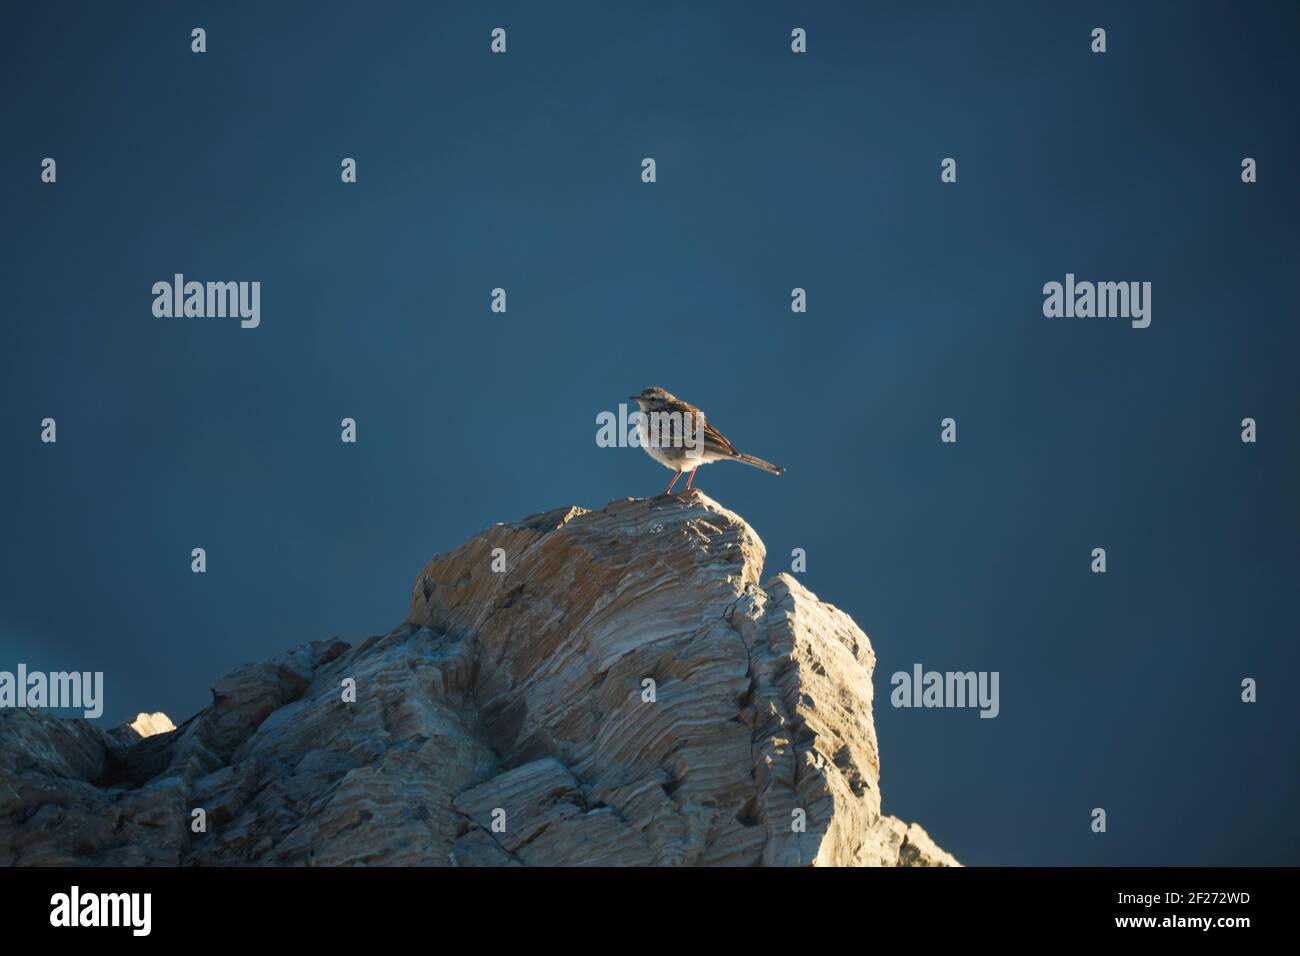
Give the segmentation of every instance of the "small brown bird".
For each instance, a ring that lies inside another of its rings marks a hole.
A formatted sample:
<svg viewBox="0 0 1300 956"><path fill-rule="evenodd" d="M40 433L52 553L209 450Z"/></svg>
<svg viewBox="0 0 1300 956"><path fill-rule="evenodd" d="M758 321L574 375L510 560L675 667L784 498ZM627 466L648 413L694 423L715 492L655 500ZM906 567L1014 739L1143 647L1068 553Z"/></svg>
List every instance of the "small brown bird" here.
<svg viewBox="0 0 1300 956"><path fill-rule="evenodd" d="M723 460L734 460L780 475L785 469L758 458L737 451L729 440L707 422L703 411L658 387L647 387L638 395L629 397L638 404L642 414L638 427L638 437L641 445L652 458L676 473L664 494L668 495L683 472L689 472L687 491L691 488L695 471L701 465Z"/></svg>

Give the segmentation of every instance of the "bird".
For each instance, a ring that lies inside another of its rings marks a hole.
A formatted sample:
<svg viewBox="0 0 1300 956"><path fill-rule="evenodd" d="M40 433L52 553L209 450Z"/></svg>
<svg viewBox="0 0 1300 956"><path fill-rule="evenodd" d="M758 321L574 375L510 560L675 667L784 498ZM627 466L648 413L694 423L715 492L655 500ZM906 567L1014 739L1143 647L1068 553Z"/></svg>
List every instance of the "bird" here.
<svg viewBox="0 0 1300 956"><path fill-rule="evenodd" d="M701 410L659 387L651 386L628 399L636 402L642 414L638 424L638 435L641 445L652 458L676 473L663 495L669 495L684 471L689 473L686 490L691 490L694 475L699 466L717 461L734 460L780 475L785 469L759 458L738 451L726 437L710 424Z"/></svg>

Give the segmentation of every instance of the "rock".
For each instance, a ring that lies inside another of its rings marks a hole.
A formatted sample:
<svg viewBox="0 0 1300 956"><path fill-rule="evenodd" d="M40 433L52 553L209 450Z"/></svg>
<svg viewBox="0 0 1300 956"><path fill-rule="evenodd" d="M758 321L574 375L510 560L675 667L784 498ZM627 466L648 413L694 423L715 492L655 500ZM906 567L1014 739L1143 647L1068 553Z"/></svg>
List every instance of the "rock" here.
<svg viewBox="0 0 1300 956"><path fill-rule="evenodd" d="M136 720L127 725L142 738L170 732L176 729L170 718L163 712L148 713L138 713Z"/></svg>
<svg viewBox="0 0 1300 956"><path fill-rule="evenodd" d="M881 814L878 753L872 715L874 653L853 620L782 573L759 585L765 547L745 521L698 492L680 498L615 501L598 513L570 507L491 527L459 549L433 558L417 576L407 620L391 633L353 645L321 640L231 672L213 685L213 704L176 729L164 715L143 715L118 733L33 711L0 711L0 863L398 865L959 865L920 828ZM206 831L190 826L200 808Z"/></svg>
<svg viewBox="0 0 1300 956"><path fill-rule="evenodd" d="M129 746L145 738L171 732L176 729L169 717L163 712L148 713L140 712L135 720L121 725L107 732L111 738L120 744Z"/></svg>

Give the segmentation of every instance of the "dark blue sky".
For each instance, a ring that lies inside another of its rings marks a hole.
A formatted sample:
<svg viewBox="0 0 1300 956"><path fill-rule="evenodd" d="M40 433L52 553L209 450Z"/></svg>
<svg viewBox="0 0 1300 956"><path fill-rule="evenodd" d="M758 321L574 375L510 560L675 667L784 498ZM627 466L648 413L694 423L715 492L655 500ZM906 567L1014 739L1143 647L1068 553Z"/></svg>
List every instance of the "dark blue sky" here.
<svg viewBox="0 0 1300 956"><path fill-rule="evenodd" d="M208 684L230 668L312 639L384 633L403 618L417 569L488 525L553 507L659 493L670 475L639 451L595 446L595 414L652 383L699 404L739 447L788 467L782 478L727 464L701 471L701 487L754 524L769 548L768 574L806 548L810 589L853 615L874 642L885 811L923 823L939 843L969 864L1300 863L1295 698L1300 456L1296 442L1299 17L1295 3L928 4L903 14L865 3L447 4L18 4L6 4L0 34L3 468L0 666L106 671L106 725L158 708L181 720L209 702ZM1001 715L889 708L890 673L925 667L1000 671ZM150 286L178 271L196 279L261 281L262 325L152 317ZM1041 286L1065 277L1152 282L1152 324L1043 317ZM510 31L507 55L487 52L493 26ZM338 441L343 416L359 420L358 445ZM789 52L791 27L808 29L808 55ZM488 311L492 287L508 288L508 314ZM339 183L343 156L359 160L358 184ZM1109 833L1090 833L1090 809L1107 808ZM788 309L793 286L809 290L806 316ZM939 443L942 417L958 420L957 445ZM1259 703L1239 702L1244 676L1259 680ZM939 161L957 158L958 183L940 184ZM58 419L58 445L38 441L45 416ZM1089 52L1092 27L1108 29L1108 53ZM1244 416L1259 421L1258 444L1238 440ZM194 546L208 549L208 574L189 572ZM1092 548L1107 548L1108 573L1089 573ZM193 26L207 28L208 53L189 52ZM1259 183L1239 181L1244 156L1259 161ZM45 156L58 160L58 184L38 181ZM658 183L640 183L642 157L657 159Z"/></svg>

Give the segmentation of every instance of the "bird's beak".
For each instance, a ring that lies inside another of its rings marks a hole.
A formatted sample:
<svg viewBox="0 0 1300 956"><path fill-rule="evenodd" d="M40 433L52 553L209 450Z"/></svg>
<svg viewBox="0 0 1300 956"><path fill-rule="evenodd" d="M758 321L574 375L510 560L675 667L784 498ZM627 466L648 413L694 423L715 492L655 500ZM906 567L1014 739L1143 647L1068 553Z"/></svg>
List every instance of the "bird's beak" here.
<svg viewBox="0 0 1300 956"><path fill-rule="evenodd" d="M634 401L638 401L639 396L630 396L629 395L628 400Z"/></svg>

